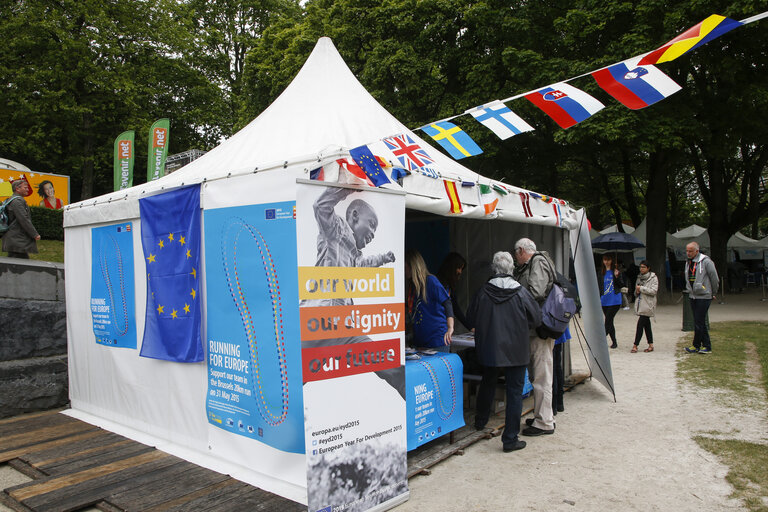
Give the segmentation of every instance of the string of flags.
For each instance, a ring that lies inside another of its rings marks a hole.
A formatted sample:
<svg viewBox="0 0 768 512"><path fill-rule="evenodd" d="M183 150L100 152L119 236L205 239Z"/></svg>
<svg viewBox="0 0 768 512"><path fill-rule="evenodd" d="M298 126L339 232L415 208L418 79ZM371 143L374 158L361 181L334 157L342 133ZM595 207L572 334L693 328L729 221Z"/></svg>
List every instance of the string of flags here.
<svg viewBox="0 0 768 512"><path fill-rule="evenodd" d="M468 114L503 140L535 129L504 104L524 97L551 118L563 129L567 129L587 119L605 107L599 100L566 82L590 75L605 92L629 109L642 109L654 104L681 90L680 86L654 65L671 61L736 28L768 17L768 11L741 21L737 21L720 15L712 15L655 50L585 74L501 100L495 100L453 116L417 128L426 133L456 160L484 153L472 138L451 120ZM444 179L435 167L435 160L407 132L384 138L383 143L394 157L392 162L373 154L367 145L350 149L350 158L337 160L338 167L363 183L378 187L391 181L400 182L413 173L442 180L451 213L460 214L464 212L460 199L456 179ZM496 217L500 198L517 191L525 217L532 217L531 198L552 205L552 213L558 226L562 223L562 207L567 206L565 201L531 192L514 190L498 182L485 183L461 182L460 187L477 187L478 206L486 217ZM323 167L310 172L311 179L329 180Z"/></svg>

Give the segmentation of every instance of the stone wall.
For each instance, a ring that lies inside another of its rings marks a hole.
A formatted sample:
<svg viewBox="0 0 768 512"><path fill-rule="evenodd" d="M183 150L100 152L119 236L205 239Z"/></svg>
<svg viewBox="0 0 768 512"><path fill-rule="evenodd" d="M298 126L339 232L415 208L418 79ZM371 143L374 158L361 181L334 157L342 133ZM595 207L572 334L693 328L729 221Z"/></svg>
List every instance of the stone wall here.
<svg viewBox="0 0 768 512"><path fill-rule="evenodd" d="M66 317L64 290L64 264L0 257L0 418L63 406L68 402L67 346Z"/></svg>

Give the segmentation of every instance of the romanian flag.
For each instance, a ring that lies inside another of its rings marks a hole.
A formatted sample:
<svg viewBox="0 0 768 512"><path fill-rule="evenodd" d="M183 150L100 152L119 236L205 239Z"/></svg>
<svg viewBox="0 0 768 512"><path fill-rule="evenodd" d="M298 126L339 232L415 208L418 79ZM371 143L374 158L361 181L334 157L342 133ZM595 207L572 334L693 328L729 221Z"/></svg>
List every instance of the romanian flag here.
<svg viewBox="0 0 768 512"><path fill-rule="evenodd" d="M689 29L659 48L643 56L638 65L649 65L672 61L687 52L695 49L720 36L733 29L744 24L740 22L720 15L712 15Z"/></svg>
<svg viewBox="0 0 768 512"><path fill-rule="evenodd" d="M459 197L457 189L455 182L447 180L443 180L446 192L450 202L450 213L459 214L463 212L462 206Z"/></svg>
<svg viewBox="0 0 768 512"><path fill-rule="evenodd" d="M490 185L479 184L478 187L480 203L483 206L485 215L495 217L497 214L496 210L499 200L500 199L493 194L493 190Z"/></svg>
<svg viewBox="0 0 768 512"><path fill-rule="evenodd" d="M474 140L459 127L451 123L444 121L440 121L424 127L422 129L444 148L449 153L451 157L458 160L463 158L480 154L484 151L474 142Z"/></svg>

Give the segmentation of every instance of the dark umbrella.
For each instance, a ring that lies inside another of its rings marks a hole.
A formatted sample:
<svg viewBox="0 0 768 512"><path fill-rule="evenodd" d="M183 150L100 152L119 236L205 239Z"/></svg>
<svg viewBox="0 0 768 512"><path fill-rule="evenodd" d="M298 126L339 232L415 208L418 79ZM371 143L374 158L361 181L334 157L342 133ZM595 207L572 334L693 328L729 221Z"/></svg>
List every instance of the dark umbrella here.
<svg viewBox="0 0 768 512"><path fill-rule="evenodd" d="M631 252L632 250L645 247L645 245L638 239L630 234L619 232L611 232L599 236L592 240L591 244L594 252L598 253L613 252Z"/></svg>

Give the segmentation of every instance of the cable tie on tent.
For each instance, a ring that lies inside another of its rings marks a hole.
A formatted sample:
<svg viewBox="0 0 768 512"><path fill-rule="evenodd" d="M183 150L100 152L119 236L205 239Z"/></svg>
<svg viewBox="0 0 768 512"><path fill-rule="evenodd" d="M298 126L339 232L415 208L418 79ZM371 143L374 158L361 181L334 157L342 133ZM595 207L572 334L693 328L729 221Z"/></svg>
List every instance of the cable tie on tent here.
<svg viewBox="0 0 768 512"><path fill-rule="evenodd" d="M285 161L283 165L284 170L286 167L287 169L288 162L289 161Z"/></svg>
<svg viewBox="0 0 768 512"><path fill-rule="evenodd" d="M232 173L230 171L227 176L228 179L230 177Z"/></svg>

